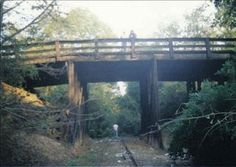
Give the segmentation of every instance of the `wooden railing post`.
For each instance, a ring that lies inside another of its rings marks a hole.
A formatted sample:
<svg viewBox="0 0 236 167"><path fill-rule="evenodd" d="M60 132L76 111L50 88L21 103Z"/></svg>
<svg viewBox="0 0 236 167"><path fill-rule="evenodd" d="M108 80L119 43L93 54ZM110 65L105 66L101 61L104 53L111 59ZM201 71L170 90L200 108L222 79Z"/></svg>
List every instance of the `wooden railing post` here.
<svg viewBox="0 0 236 167"><path fill-rule="evenodd" d="M206 51L206 58L209 59L210 57L210 43L209 38L207 38L205 39Z"/></svg>
<svg viewBox="0 0 236 167"><path fill-rule="evenodd" d="M125 39L121 39L122 41L122 43L123 51L126 52L127 42L126 43Z"/></svg>
<svg viewBox="0 0 236 167"><path fill-rule="evenodd" d="M98 40L96 39L94 39L94 45L95 49L94 47L95 57L98 53Z"/></svg>
<svg viewBox="0 0 236 167"><path fill-rule="evenodd" d="M175 58L173 56L174 51L173 53L173 41L170 37L168 40L169 46L169 53L170 59L171 59Z"/></svg>
<svg viewBox="0 0 236 167"><path fill-rule="evenodd" d="M56 41L55 42L55 47L56 53L56 57L55 58L57 62L58 60L58 59L60 56L60 44L58 40Z"/></svg>
<svg viewBox="0 0 236 167"><path fill-rule="evenodd" d="M95 50L94 48L95 53L95 57L96 59L99 51L98 48L98 40L96 39L94 40Z"/></svg>
<svg viewBox="0 0 236 167"><path fill-rule="evenodd" d="M131 59L134 58L135 52L135 37L132 37L130 38L131 42Z"/></svg>

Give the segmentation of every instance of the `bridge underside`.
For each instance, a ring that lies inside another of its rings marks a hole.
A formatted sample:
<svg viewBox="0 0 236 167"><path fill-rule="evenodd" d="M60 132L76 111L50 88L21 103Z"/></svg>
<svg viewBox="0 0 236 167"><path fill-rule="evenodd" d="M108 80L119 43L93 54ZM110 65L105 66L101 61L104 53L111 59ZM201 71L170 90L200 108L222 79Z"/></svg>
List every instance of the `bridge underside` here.
<svg viewBox="0 0 236 167"><path fill-rule="evenodd" d="M152 61L125 61L87 62L75 62L78 78L88 83L95 82L105 82L128 81L140 81L143 77L147 75ZM217 81L223 80L223 78L214 74L218 71L225 60L162 60L157 62L158 80L161 81L201 81L207 79ZM34 87L50 86L51 85L68 84L68 76L67 72L60 76L54 77L46 73L41 71L39 74L39 79L27 79L27 85ZM65 63L56 63L51 65L57 68L62 67Z"/></svg>

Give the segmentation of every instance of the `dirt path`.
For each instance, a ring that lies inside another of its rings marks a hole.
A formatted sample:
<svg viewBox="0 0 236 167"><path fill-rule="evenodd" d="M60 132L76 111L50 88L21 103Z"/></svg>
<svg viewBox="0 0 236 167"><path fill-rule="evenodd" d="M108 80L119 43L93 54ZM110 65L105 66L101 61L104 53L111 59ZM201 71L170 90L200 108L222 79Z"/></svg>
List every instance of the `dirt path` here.
<svg viewBox="0 0 236 167"><path fill-rule="evenodd" d="M78 166L134 166L134 165L129 156L125 148L122 144L119 139L111 139L108 138L100 140L93 140L88 147L86 151L81 152L76 158L68 163L68 165L73 166L73 165ZM136 138L123 138L127 146L135 160L138 166L150 166L171 167L171 160L165 155L166 153L165 151L152 148L151 146L147 144L143 141Z"/></svg>

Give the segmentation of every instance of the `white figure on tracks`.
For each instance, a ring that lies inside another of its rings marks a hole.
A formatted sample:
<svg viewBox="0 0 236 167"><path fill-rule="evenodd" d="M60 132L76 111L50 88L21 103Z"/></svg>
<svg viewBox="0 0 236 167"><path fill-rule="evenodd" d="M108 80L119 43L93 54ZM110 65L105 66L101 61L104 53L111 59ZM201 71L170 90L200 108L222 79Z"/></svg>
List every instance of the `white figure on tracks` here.
<svg viewBox="0 0 236 167"><path fill-rule="evenodd" d="M118 127L120 127L116 124L114 124L113 127L114 133L115 131L115 137L118 137Z"/></svg>

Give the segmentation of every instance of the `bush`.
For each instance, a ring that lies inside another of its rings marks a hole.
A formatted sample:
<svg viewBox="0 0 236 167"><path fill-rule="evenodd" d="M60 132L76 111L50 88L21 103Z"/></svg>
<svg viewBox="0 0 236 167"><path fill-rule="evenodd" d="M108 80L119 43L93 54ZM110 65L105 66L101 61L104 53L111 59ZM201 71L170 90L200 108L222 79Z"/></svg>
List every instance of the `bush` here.
<svg viewBox="0 0 236 167"><path fill-rule="evenodd" d="M190 153L194 158L194 162L198 164L223 165L229 165L236 164L236 122L235 118L236 112L236 105L235 101L236 97L236 85L235 81L230 74L231 80L224 85L215 85L207 81L204 82L202 89L199 93L195 93L191 95L188 103L186 103L186 107L183 111L182 115L176 118L176 125L174 129L173 139L170 146L169 151L177 154L181 152L183 148L188 148ZM227 71L228 72L231 70L225 70L225 68L232 68L232 62L231 65L227 61L220 73Z"/></svg>
<svg viewBox="0 0 236 167"><path fill-rule="evenodd" d="M181 110L181 104L187 101L187 95L185 83L177 82L163 82L160 87L159 91L160 107L160 119L172 118L175 117L177 109L180 108Z"/></svg>

